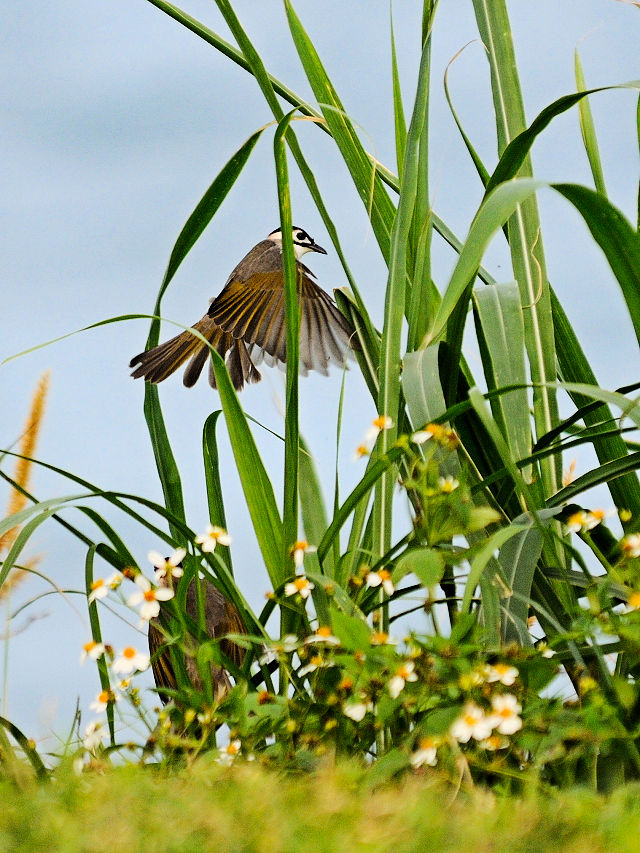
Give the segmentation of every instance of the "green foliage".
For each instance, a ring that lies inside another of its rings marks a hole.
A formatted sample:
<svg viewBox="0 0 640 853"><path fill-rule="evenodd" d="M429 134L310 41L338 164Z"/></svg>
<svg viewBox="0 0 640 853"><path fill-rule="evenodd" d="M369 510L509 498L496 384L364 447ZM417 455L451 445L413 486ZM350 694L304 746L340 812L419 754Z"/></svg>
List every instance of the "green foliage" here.
<svg viewBox="0 0 640 853"><path fill-rule="evenodd" d="M103 490L65 471L56 472L85 491L39 503L0 522L0 533L21 526L0 570L0 586L37 528L52 518L86 545L85 584L94 645L103 646L97 590L108 586L111 601L127 606L133 580L149 599L162 600L161 647L151 662L157 667L168 654L176 684L162 692L171 702L155 716L147 711L135 685L119 685L109 645L96 657L111 743L94 731L78 736L77 764L107 766L114 751L159 764L235 763L240 757L278 769L310 769L338 756L368 765L372 787L409 771L427 773L444 785L481 783L505 790L580 782L600 789L640 776L636 722L640 701L640 527L639 455L629 443L622 421L640 425L636 400L600 387L547 276L536 192L549 187L573 204L608 261L640 341L640 244L637 230L606 196L595 128L586 97L606 89L584 90L580 60L575 67L581 91L556 99L527 127L505 0L473 0L480 36L487 46L498 143L494 168L485 168L456 115L456 121L486 191L462 242L431 209L428 183L430 66L437 2L423 3L419 71L407 126L392 32L391 64L397 176L367 152L314 44L289 0L284 5L291 37L319 111L270 74L228 0L216 0L237 48L165 0L149 1L254 76L276 121L274 153L282 234L290 233L289 151L294 158L340 257L349 286L336 292L336 303L354 326L357 366L379 412L356 454L368 461L360 480L341 503L338 467L333 511L327 512L310 451L298 433L298 307L291 241L283 240L288 355L283 471L273 471L266 465L220 355L211 350L221 408L204 423L202 444L211 532L197 539L185 516L181 481L155 386L146 387L144 409L165 503ZM329 211L295 134L296 112L309 116L342 158L389 271L381 333L377 330L347 265ZM271 593L262 614L254 613L234 580L225 540L225 498L219 477L217 431L224 421ZM534 179L529 156L535 141L556 117L576 106L597 189ZM157 342L162 298L176 271L229 193L264 132L259 130L240 146L206 191L175 241L153 313L148 342ZM179 553L186 582L144 578L127 544L92 504L106 501ZM186 613L187 583L202 575L236 608L246 632L212 637L206 623L203 591L197 584L197 613ZM605 511L568 504L601 482L607 485L626 534L622 539L605 525ZM501 232L511 252L514 280L499 284L481 265L486 247ZM563 449L592 444L599 463L571 483L561 484ZM117 700L129 702L145 728L145 742L116 743ZM449 282L432 281L431 245L439 233L459 254ZM473 371L462 354L465 333L475 334L482 361ZM40 759L25 737L3 724L41 776ZM561 420L555 400L559 390L567 391L576 411ZM409 532L393 530L398 501L409 507ZM232 674L236 686L215 692L215 667ZM91 532L60 517L69 508L79 508ZM3 729L0 751L7 777L15 775ZM116 571L108 580L94 577L98 556ZM271 640L266 625L277 611L282 635ZM247 653L232 661L228 640ZM405 637L410 613L421 623ZM219 729L229 728L229 745L220 745ZM281 508L272 483L284 484ZM584 542L580 552L570 544L573 534ZM295 108L285 115L279 95Z"/></svg>

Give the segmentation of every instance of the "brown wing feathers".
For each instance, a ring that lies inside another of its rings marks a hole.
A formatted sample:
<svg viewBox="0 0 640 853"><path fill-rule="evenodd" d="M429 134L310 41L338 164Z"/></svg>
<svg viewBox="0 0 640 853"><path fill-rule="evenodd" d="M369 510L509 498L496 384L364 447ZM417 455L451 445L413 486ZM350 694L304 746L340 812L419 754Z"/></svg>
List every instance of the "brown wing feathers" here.
<svg viewBox="0 0 640 853"><path fill-rule="evenodd" d="M262 377L253 362L286 363L286 332L281 250L272 241L266 240L258 244L235 269L221 293L212 301L207 314L194 326L226 360L230 376L235 388L240 391L246 382L258 382ZM329 363L344 364L350 347L353 330L338 310L331 297L311 279L312 273L304 264L297 262L298 290L301 296L300 371L316 370L327 375ZM133 378L144 377L148 382L157 383L165 379L190 358L182 381L189 388L197 381L208 359L209 348L191 332L186 331L153 349L135 356L130 363ZM211 368L209 374L210 383L215 387L215 377ZM242 268L242 278L237 277Z"/></svg>

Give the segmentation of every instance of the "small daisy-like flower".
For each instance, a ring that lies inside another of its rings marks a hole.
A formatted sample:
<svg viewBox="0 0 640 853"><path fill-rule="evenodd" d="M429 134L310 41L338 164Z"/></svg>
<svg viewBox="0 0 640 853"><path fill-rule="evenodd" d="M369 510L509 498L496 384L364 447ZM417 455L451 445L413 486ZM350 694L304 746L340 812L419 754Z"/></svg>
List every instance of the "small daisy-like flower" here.
<svg viewBox="0 0 640 853"><path fill-rule="evenodd" d="M299 576L293 581L285 584L284 591L285 596L289 597L294 595L299 594L302 599L307 599L315 585L304 576Z"/></svg>
<svg viewBox="0 0 640 853"><path fill-rule="evenodd" d="M83 645L79 663L84 663L87 658L89 658L94 661L99 659L105 652L106 648L104 644L91 640Z"/></svg>
<svg viewBox="0 0 640 853"><path fill-rule="evenodd" d="M351 702L343 705L343 714L356 722L361 722L367 712L373 710L373 706L371 702L362 702Z"/></svg>
<svg viewBox="0 0 640 853"><path fill-rule="evenodd" d="M390 572L385 569L381 569L376 572L371 571L366 576L365 580L368 587L377 587L381 585L388 596L394 595L394 587L391 578Z"/></svg>
<svg viewBox="0 0 640 853"><path fill-rule="evenodd" d="M405 661L398 669L387 685L391 698L394 699L398 697L407 682L414 682L418 680L418 676L415 672L415 665L413 661Z"/></svg>
<svg viewBox="0 0 640 853"><path fill-rule="evenodd" d="M142 652L138 652L134 647L129 646L124 648L119 656L113 662L112 668L115 673L122 675L129 675L136 671L145 671L149 666L150 659L148 655Z"/></svg>
<svg viewBox="0 0 640 853"><path fill-rule="evenodd" d="M386 645L395 645L397 641L387 633L383 631L374 631L370 637L370 641L371 645L375 646Z"/></svg>
<svg viewBox="0 0 640 853"><path fill-rule="evenodd" d="M388 430L394 426L393 420L389 416L383 415L379 415L372 423L366 433L363 441L357 449L355 455L357 459L370 453L380 433L384 430Z"/></svg>
<svg viewBox="0 0 640 853"><path fill-rule="evenodd" d="M110 690L103 690L98 695L94 701L90 703L89 708L97 713L100 713L105 711L109 703L115 703L121 698Z"/></svg>
<svg viewBox="0 0 640 853"><path fill-rule="evenodd" d="M293 558L296 569L302 568L305 554L317 551L315 546L310 545L306 540L300 540L295 542L291 549L291 554Z"/></svg>
<svg viewBox="0 0 640 853"><path fill-rule="evenodd" d="M468 691L482 684L486 681L488 667L477 667L467 672L463 673L459 676L458 683L462 690Z"/></svg>
<svg viewBox="0 0 640 853"><path fill-rule="evenodd" d="M167 587L160 587L154 588L146 577L142 574L138 574L135 579L135 583L141 590L132 594L127 600L128 605L134 607L141 605L139 612L141 623L146 622L158 616L160 609L159 601L167 601L174 597L174 591Z"/></svg>
<svg viewBox="0 0 640 853"><path fill-rule="evenodd" d="M519 716L522 708L516 697L510 694L492 696L493 722L494 726L499 733L503 735L511 735L518 731L522 726L522 720Z"/></svg>
<svg viewBox="0 0 640 853"><path fill-rule="evenodd" d="M634 591L629 594L627 601L628 606L631 610L635 610L640 609L640 592Z"/></svg>
<svg viewBox="0 0 640 853"><path fill-rule="evenodd" d="M433 432L427 428L423 430L419 430L415 432L411 435L411 440L414 444L421 445L425 443L429 440L433 438Z"/></svg>
<svg viewBox="0 0 640 853"><path fill-rule="evenodd" d="M446 494L452 493L456 489L459 487L459 482L456 478L451 475L447 475L446 477L440 476L438 479L438 488L441 493Z"/></svg>
<svg viewBox="0 0 640 853"><path fill-rule="evenodd" d="M640 534L635 533L633 534L629 534L622 539L620 544L623 552L627 557L635 558L640 557Z"/></svg>
<svg viewBox="0 0 640 853"><path fill-rule="evenodd" d="M496 719L492 716L487 716L483 710L476 703L470 702L466 704L460 717L458 717L450 727L450 735L461 743L466 743L472 738L479 741L486 739L491 734Z"/></svg>
<svg viewBox="0 0 640 853"><path fill-rule="evenodd" d="M509 747L509 742L507 738L498 734L492 734L487 738L479 742L479 746L485 750L494 751L500 750Z"/></svg>
<svg viewBox="0 0 640 853"><path fill-rule="evenodd" d="M314 634L307 637L304 641L305 645L318 643L330 645L340 645L340 640L332 634L331 628L328 626L319 626Z"/></svg>
<svg viewBox="0 0 640 853"><path fill-rule="evenodd" d="M576 533L586 532L592 529L601 523L608 514L605 510L599 509L595 509L591 511L580 510L567 518L566 525L567 531Z"/></svg>
<svg viewBox="0 0 640 853"><path fill-rule="evenodd" d="M519 671L514 667L504 663L495 663L497 664L487 666L485 672L485 680L489 683L499 682L505 686L512 686L519 676Z"/></svg>
<svg viewBox="0 0 640 853"><path fill-rule="evenodd" d="M83 736L83 745L85 749L91 752L95 750L98 746L102 744L103 739L104 723L100 719L89 723L86 727Z"/></svg>
<svg viewBox="0 0 640 853"><path fill-rule="evenodd" d="M240 740L232 740L227 746L220 749L218 757L216 761L224 766L230 766L241 753L241 744Z"/></svg>
<svg viewBox="0 0 640 853"><path fill-rule="evenodd" d="M325 659L320 655L314 655L305 666L301 667L298 671L298 675L302 677L314 671L319 668L334 666L334 663Z"/></svg>
<svg viewBox="0 0 640 853"><path fill-rule="evenodd" d="M550 648L546 642L541 642L536 645L537 650L543 658L549 659L555 656L556 652L551 648ZM638 602L640 605L640 595Z"/></svg>
<svg viewBox="0 0 640 853"><path fill-rule="evenodd" d="M91 584L91 591L88 598L88 602L89 604L96 600L105 598L110 590L114 590L118 588L121 583L123 578L122 574L118 572L115 572L106 579L102 578L95 579Z"/></svg>
<svg viewBox="0 0 640 853"><path fill-rule="evenodd" d="M150 551L148 554L148 559L154 567L155 580L159 580L168 576L176 579L182 576L184 572L180 564L186 555L186 549L177 547L167 559L157 551Z"/></svg>
<svg viewBox="0 0 640 853"><path fill-rule="evenodd" d="M131 685L132 679L130 678L123 678L116 686L117 689L123 692L127 691Z"/></svg>
<svg viewBox="0 0 640 853"><path fill-rule="evenodd" d="M221 527L208 524L204 534L200 535L195 538L195 542L200 545L203 552L213 552L218 544L228 546L232 543L232 537Z"/></svg>
<svg viewBox="0 0 640 853"><path fill-rule="evenodd" d="M437 763L437 743L432 737L425 737L420 739L416 750L411 754L410 759L411 766L416 769L424 765L435 766Z"/></svg>

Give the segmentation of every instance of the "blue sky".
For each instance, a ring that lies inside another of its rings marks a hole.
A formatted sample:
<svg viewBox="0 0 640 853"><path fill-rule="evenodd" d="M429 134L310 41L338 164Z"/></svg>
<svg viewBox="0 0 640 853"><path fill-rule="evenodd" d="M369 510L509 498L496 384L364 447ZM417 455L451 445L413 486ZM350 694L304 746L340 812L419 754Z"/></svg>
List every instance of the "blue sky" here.
<svg viewBox="0 0 640 853"><path fill-rule="evenodd" d="M150 312L175 238L206 187L242 141L272 118L250 76L146 2L54 0L46 4L6 4L3 15L0 91L4 120L0 143L3 309L0 319L0 359L113 315ZM142 412L143 385L128 378L127 361L145 345L147 321L131 321L78 335L1 366L0 447L8 447L19 434L38 375L52 369L50 397L38 457L104 487L160 499L161 495ZM509 3L528 119L574 87L573 52L578 42L589 86L616 84L639 77L637 49L640 19L637 7L612 0L515 0ZM433 62L431 185L435 210L463 237L483 193L444 101L441 83L445 67L458 50L475 39L450 70L451 91L464 126L490 169L496 160L488 66L478 39L471 2L442 0L436 23ZM78 666L80 647L89 635L82 598L73 595L42 598L18 617L9 650L8 716L40 741L70 727L77 696L85 713L98 687L95 671ZM578 215L548 190L539 198L549 275L603 386L612 388L638 379L636 343L617 287ZM366 145L384 163L394 169L388 3L381 0L298 0L295 5ZM244 253L278 224L271 140L268 130L224 205L175 278L164 302L164 315L186 325L198 319ZM312 126L297 130L337 227L353 274L380 325L386 272L360 202L327 138ZM202 529L207 521L200 443L203 420L220 403L205 381L188 392L177 375L160 387L167 423L183 477L189 522ZM635 216L638 150L635 134L635 93L628 91L599 94L592 101L610 197L631 219ZM234 2L234 6L271 72L313 102L288 34L282 5L276 0ZM310 377L301 384L301 424L330 495L335 464L335 420L341 375ZM237 577L248 599L258 608L268 587L224 438L222 468ZM575 109L556 120L533 149L534 169L540 179L591 183ZM39 529L26 552L40 555L39 568L65 590L82 588L84 550L50 522ZM351 452L376 412L355 370L349 373L340 460L343 495L359 474ZM293 218L331 252L309 262L327 290L345 284L339 263L304 187L293 170ZM418 4L395 0L394 19L404 96L411 104L419 55ZM282 376L266 369L264 382L243 392L242 403L250 414L277 433L281 428ZM148 550L161 546L128 521L105 512L144 566ZM35 472L33 490L41 499L76 492L72 486L43 471ZM218 32L229 37L213 2L193 0L184 8ZM255 434L280 492L280 444L260 429ZM511 279L508 254L497 239L485 262L499 281ZM106 618L105 629L114 645L146 642L121 620ZM434 274L441 284L454 263L452 252L434 241ZM14 607L47 588L35 579L24 584L14 598Z"/></svg>

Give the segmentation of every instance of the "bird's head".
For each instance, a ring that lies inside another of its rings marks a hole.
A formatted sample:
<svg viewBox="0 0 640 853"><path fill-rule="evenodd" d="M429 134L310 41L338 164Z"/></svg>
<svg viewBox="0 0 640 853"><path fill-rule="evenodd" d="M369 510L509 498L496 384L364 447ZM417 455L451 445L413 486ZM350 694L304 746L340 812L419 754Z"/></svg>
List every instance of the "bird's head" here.
<svg viewBox="0 0 640 853"><path fill-rule="evenodd" d="M292 230L292 239L295 257L299 260L306 252L313 251L323 254L327 254L326 250L317 244L313 239L304 229L294 226ZM281 247L282 241L282 235L281 228L279 227L268 235L268 239L276 243Z"/></svg>

